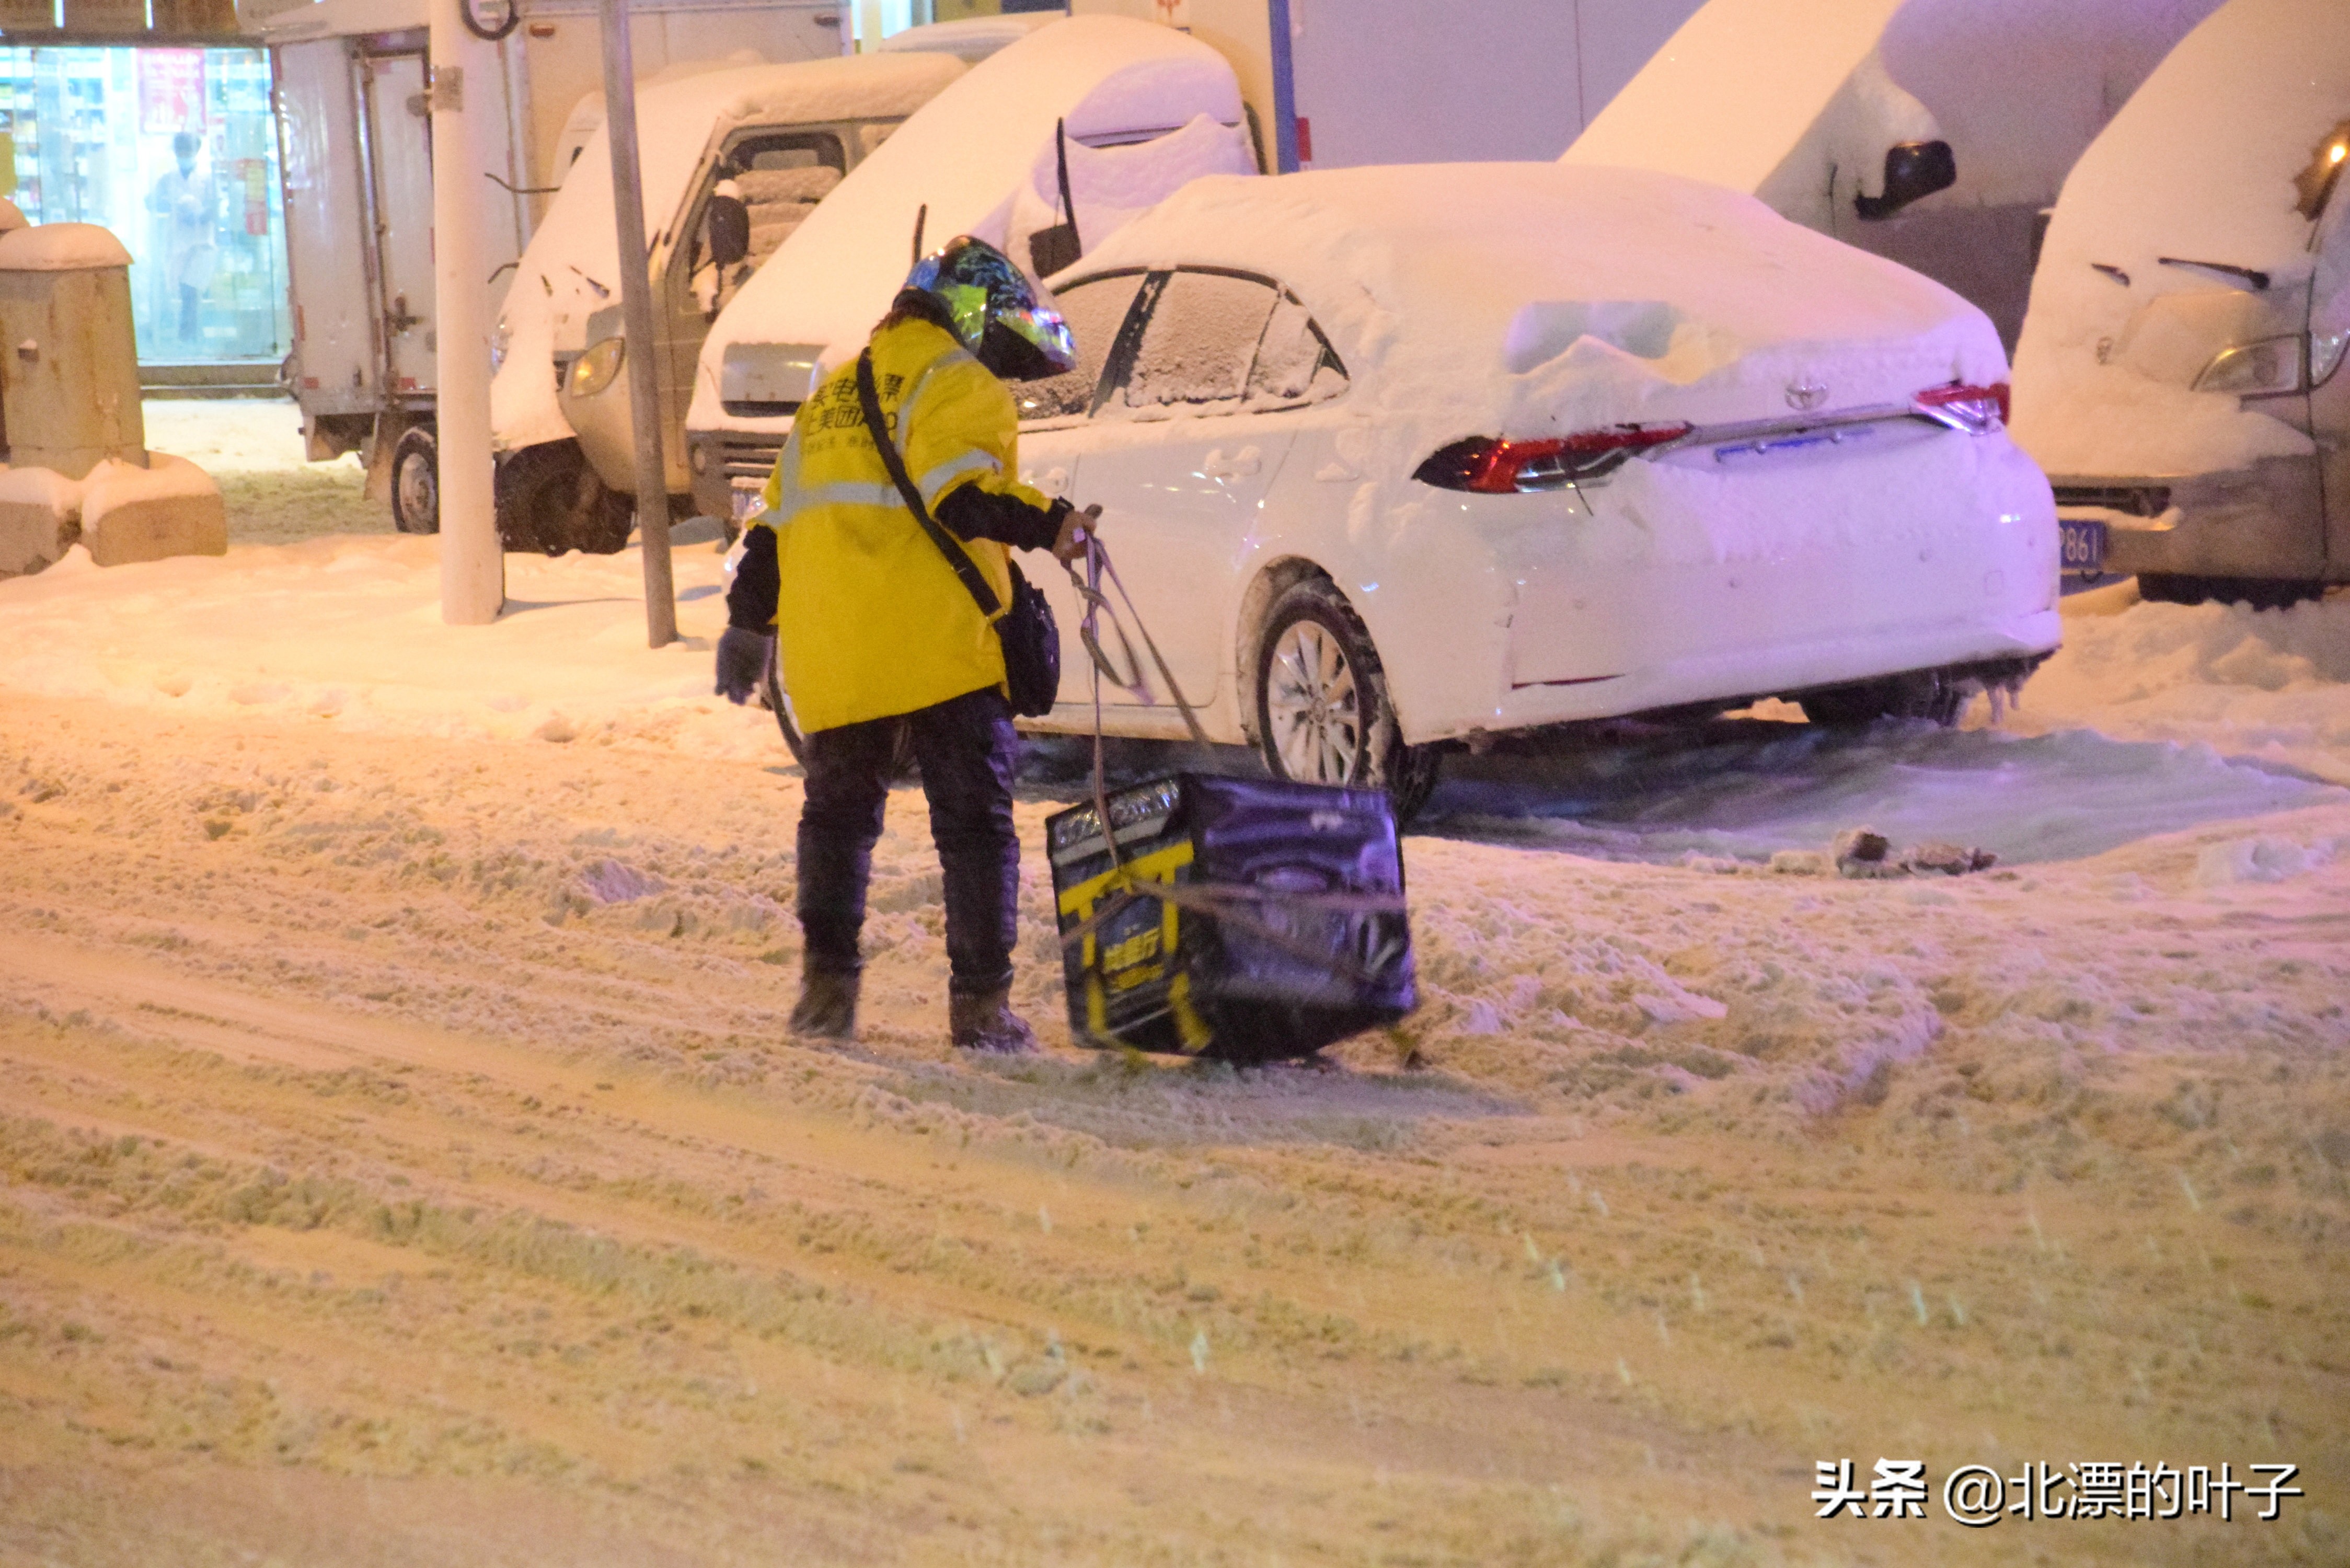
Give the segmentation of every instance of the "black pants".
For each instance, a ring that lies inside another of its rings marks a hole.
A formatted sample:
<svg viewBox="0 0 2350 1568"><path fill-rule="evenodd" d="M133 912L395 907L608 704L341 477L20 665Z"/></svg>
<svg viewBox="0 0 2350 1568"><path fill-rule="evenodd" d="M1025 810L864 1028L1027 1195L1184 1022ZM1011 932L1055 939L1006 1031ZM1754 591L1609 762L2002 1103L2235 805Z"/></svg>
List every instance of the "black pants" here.
<svg viewBox="0 0 2350 1568"><path fill-rule="evenodd" d="M797 836L798 912L809 969L853 974L861 967L858 939L864 918L873 848L881 832L889 776L900 727L910 728L942 872L951 992L979 994L1009 984L1016 925L1019 846L1012 815L1012 786L1018 759L1018 738L1003 697L990 687L905 715L816 732L805 737L802 753L807 788Z"/></svg>

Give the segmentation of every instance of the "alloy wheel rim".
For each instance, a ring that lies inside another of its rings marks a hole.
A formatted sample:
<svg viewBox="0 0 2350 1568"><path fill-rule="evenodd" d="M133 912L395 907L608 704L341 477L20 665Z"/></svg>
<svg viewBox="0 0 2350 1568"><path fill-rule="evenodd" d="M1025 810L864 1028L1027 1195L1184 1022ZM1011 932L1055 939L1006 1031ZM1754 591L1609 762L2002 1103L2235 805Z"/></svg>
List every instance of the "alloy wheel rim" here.
<svg viewBox="0 0 2350 1568"><path fill-rule="evenodd" d="M1354 783L1360 765L1363 731L1359 683L1339 640L1317 622L1304 619L1290 626L1277 641L1269 672L1267 707L1275 749L1284 774L1295 781L1335 784Z"/></svg>

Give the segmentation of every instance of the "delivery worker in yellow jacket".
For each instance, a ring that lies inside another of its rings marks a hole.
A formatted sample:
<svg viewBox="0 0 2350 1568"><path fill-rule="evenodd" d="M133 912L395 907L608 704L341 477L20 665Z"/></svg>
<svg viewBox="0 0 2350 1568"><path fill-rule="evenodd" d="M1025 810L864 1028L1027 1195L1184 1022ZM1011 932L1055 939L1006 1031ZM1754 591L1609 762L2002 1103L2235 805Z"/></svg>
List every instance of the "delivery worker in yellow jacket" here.
<svg viewBox="0 0 2350 1568"><path fill-rule="evenodd" d="M900 729L910 730L941 867L950 963L950 1034L957 1047L994 1051L1033 1050L1034 1034L1009 1005L1019 861L1010 796L1019 746L1004 693L1004 662L996 629L903 501L867 424L853 362L834 372L797 411L729 592L730 624L718 647L718 691L741 703L763 674L771 636L803 746L806 789L797 836L797 910L804 932L802 990L791 1023L798 1034L846 1038L853 1033L867 886ZM1078 554L1090 516L1018 482L1015 404L1003 381L1065 373L1076 363L1066 324L1039 299L1017 266L993 246L964 236L919 264L867 345L882 413L924 503L1006 604L1012 603L1007 547L1050 548L1065 561Z"/></svg>

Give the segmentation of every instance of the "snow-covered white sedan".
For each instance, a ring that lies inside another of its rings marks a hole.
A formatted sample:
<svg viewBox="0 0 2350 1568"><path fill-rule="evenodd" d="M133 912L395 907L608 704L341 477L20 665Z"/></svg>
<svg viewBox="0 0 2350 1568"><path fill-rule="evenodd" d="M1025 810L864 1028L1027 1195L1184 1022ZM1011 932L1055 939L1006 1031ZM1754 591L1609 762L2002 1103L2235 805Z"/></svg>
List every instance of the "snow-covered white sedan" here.
<svg viewBox="0 0 2350 1568"><path fill-rule="evenodd" d="M1787 222L1751 198L1668 175L1617 169L1499 164L1385 168L1194 182L1052 281L1084 358L1070 375L1023 387L1022 467L1032 483L1106 507L1100 533L1147 628L1213 740L1257 744L1276 774L1313 782L1384 784L1409 807L1432 781L1437 753L1505 732L1659 711L1717 711L1770 695L1798 699L1815 721L1908 714L1950 721L1970 686L2014 686L2059 644L2057 535L2048 483L2004 434L2006 360L1984 315L1931 281ZM1093 724L1074 591L1045 575L1066 641L1061 705L1034 728L1085 732ZM1178 736L1181 720L1155 674L1140 693L1104 685L1106 730L1128 735Z"/></svg>

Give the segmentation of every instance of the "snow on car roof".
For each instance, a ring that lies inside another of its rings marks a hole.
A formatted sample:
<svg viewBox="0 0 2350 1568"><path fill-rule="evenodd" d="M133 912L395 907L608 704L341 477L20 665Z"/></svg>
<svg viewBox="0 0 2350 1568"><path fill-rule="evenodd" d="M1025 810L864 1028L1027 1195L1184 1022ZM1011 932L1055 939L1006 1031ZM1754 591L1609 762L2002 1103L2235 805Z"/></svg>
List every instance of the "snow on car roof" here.
<svg viewBox="0 0 2350 1568"><path fill-rule="evenodd" d="M1058 18L1050 13L1014 13L990 16L979 16L913 26L894 34L875 46L873 50L883 53L924 50L950 53L972 65Z"/></svg>
<svg viewBox="0 0 2350 1568"><path fill-rule="evenodd" d="M2158 295L2225 293L2235 287L2227 275L2161 264L2163 255L2225 264L2292 278L2307 276L2311 221L2297 209L2297 183L2326 134L2350 115L2350 6L2338 0L2230 0L2183 40L2082 156L2066 181L2044 240L2017 359L2016 436L2052 472L2176 472L2309 451L2306 437L2266 415L2241 410L2236 397L2160 384L2121 365L2097 362L2096 343L2119 337L2135 314Z"/></svg>
<svg viewBox="0 0 2350 1568"><path fill-rule="evenodd" d="M1645 171L1522 162L1361 168L1266 178L1198 180L1107 239L1074 275L1132 265L1219 265L1272 275L1295 291L1330 334L1352 377L1394 410L1440 407L1470 426L1528 434L1556 418L1612 422L1658 397L1673 398L1680 417L1711 417L1686 393L1711 384L1731 392L1751 374L1784 377L1808 353L1867 356L1873 344L1902 360L1902 399L1933 381L1913 379L1921 361L1941 367L1935 379L2000 379L2005 367L1995 335L1981 313L1938 284L1782 219L1757 200L1707 184ZM1846 377L1835 401L1861 383Z"/></svg>
<svg viewBox="0 0 2350 1568"><path fill-rule="evenodd" d="M1181 128L1201 113L1232 124L1243 116L1239 89L1230 65L1213 48L1171 28L1120 16L1087 16L1055 21L983 61L942 92L851 173L751 279L722 315L704 346L691 422L701 429L719 424L718 369L727 345L740 340L835 346L861 342L894 295L909 269L916 213L926 207L926 248L1000 218L1064 118L1071 137L1082 140Z"/></svg>

